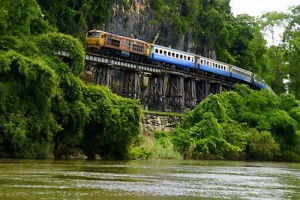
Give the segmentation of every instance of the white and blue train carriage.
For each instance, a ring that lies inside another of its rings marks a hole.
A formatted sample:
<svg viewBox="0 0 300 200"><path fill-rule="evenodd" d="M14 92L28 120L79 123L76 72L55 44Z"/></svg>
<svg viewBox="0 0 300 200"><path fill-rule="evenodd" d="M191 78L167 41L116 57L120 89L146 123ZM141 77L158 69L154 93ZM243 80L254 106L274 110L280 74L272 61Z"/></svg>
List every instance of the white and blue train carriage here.
<svg viewBox="0 0 300 200"><path fill-rule="evenodd" d="M194 68L195 64L195 55L193 54L182 51L153 44L152 44L150 53L150 57L152 60L167 63L182 66L190 68Z"/></svg>
<svg viewBox="0 0 300 200"><path fill-rule="evenodd" d="M225 76L230 76L230 74L229 69L230 69L228 64L215 60L204 57L197 56L196 58L197 60L197 67L200 71L201 70L209 72L214 73Z"/></svg>
<svg viewBox="0 0 300 200"><path fill-rule="evenodd" d="M254 74L253 80L253 84L257 87L261 89L266 88L265 83L265 81L261 78L258 76Z"/></svg>
<svg viewBox="0 0 300 200"><path fill-rule="evenodd" d="M231 66L230 69L231 77L237 79L250 83L254 82L253 81L253 73L249 71L235 66Z"/></svg>

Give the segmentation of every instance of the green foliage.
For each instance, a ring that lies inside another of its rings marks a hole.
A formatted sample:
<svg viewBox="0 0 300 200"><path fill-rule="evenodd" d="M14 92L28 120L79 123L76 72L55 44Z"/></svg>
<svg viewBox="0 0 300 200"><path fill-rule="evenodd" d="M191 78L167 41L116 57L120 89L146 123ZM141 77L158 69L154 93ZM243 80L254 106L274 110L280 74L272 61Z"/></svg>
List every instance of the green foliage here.
<svg viewBox="0 0 300 200"><path fill-rule="evenodd" d="M236 85L235 90L237 91L224 92L218 95L211 95L200 103L194 110L186 114L182 123L176 128L173 140L174 146L188 158L231 159L240 159L275 160L279 159L284 160L286 154L293 155L294 161L298 160L300 149L299 126L300 122L299 117L299 102L291 95L283 95L279 98L265 90L257 91L249 89L249 87L244 85Z"/></svg>
<svg viewBox="0 0 300 200"><path fill-rule="evenodd" d="M107 88L103 87L88 86L84 95L85 103L90 109L90 115L84 130L84 138L82 146L85 153L92 159L98 154L104 158L115 159L125 159L127 158L130 145L138 134L140 130L141 114L142 114L140 106L138 101L121 98L111 93Z"/></svg>
<svg viewBox="0 0 300 200"><path fill-rule="evenodd" d="M280 150L279 146L275 141L270 132L264 131L263 132L253 131L253 132L249 138L248 145L248 154L250 158L250 159L263 160L273 160L279 156L279 152Z"/></svg>
<svg viewBox="0 0 300 200"><path fill-rule="evenodd" d="M59 33L51 33L47 34L44 34L37 37L37 41L40 49L44 52L50 55L59 51L65 51L69 52L71 62L70 64L73 71L76 75L80 75L83 72L84 68L84 61L85 57L84 48L83 48L81 43L76 39L68 35L66 35Z"/></svg>
<svg viewBox="0 0 300 200"><path fill-rule="evenodd" d="M42 20L42 13L36 1L37 0L1 0L0 19L0 35L11 35L20 36L33 34L42 33L50 29L46 22ZM43 27L43 29L34 29L39 27Z"/></svg>
<svg viewBox="0 0 300 200"><path fill-rule="evenodd" d="M258 72L262 67L263 69L264 58L263 56L266 50L266 43L260 31L261 30L257 21L251 16L245 14L243 15L238 15L232 23L235 37L233 44L229 47L229 51L233 56L235 60L232 64L240 66L253 72Z"/></svg>
<svg viewBox="0 0 300 200"><path fill-rule="evenodd" d="M141 109L138 102L122 98L112 94L108 89L95 86L87 86L75 75L80 75L84 67L84 51L81 43L71 36L58 33L50 32L54 30L43 19L39 6L34 0L10 1L3 0L1 4L0 15L0 87L0 151L15 157L34 158L44 158L53 153L56 158L70 155L74 149L85 143L85 150L89 147L88 142L94 138L101 138L91 142L92 151L104 157L126 158L129 146L139 132L141 119ZM66 51L70 52L69 67L55 54L59 51ZM83 132L91 129L91 132ZM95 154L89 154L92 158ZM96 133L90 137L86 136Z"/></svg>
<svg viewBox="0 0 300 200"><path fill-rule="evenodd" d="M300 122L299 124L300 120L300 106L299 106L292 108L290 112L289 113L290 116L297 122L298 122L297 125L297 129L300 129Z"/></svg>
<svg viewBox="0 0 300 200"><path fill-rule="evenodd" d="M49 67L48 63L38 57L34 59L20 54L12 50L5 52L2 51L0 59L2 63L0 72L1 76L0 93L0 100L1 104L0 117L1 121L0 126L1 150L15 155L20 157L39 158L47 156L51 151L53 146L52 141L53 138L52 133L58 131L59 128L53 119L51 112L51 99L55 96L57 89L59 79L54 70Z"/></svg>
<svg viewBox="0 0 300 200"><path fill-rule="evenodd" d="M162 138L155 140L155 141L151 147L150 152L150 158L155 159L182 159L182 155L177 151L175 149L173 144L170 139L166 137L162 137Z"/></svg>
<svg viewBox="0 0 300 200"><path fill-rule="evenodd" d="M185 154L186 157L193 157L205 154L210 154L215 155L219 158L223 158L226 153L231 152L239 152L240 148L232 145L225 140L226 137L225 132L222 127L218 122L213 113L207 111L200 120L192 127L187 129L179 128L175 131L175 135L173 140L176 147L178 147L181 152Z"/></svg>
<svg viewBox="0 0 300 200"><path fill-rule="evenodd" d="M69 34L78 38L83 39L88 29L103 28L104 22L111 18L112 10L112 4L116 1L112 0L100 0L94 1L90 0L84 1L57 0L47 1L49 0L37 0L38 4L39 4L44 15L46 20L61 33ZM128 1L124 1L124 5L128 6Z"/></svg>
<svg viewBox="0 0 300 200"><path fill-rule="evenodd" d="M154 133L154 138L150 138L145 136L140 136L138 140L135 141L131 147L130 152L130 157L133 159L182 159L182 155L176 150L175 149L174 145L172 142L172 134L167 132L162 131L158 131Z"/></svg>
<svg viewBox="0 0 300 200"><path fill-rule="evenodd" d="M132 159L148 159L152 156L151 155L149 144L146 148L146 143L151 143L149 142L148 142L147 138L143 137L140 135L137 137L135 137L129 150L129 158Z"/></svg>
<svg viewBox="0 0 300 200"><path fill-rule="evenodd" d="M289 112L294 108L300 106L300 101L296 100L294 95L290 95L282 94L280 97L280 103L279 107L282 111L283 110L287 112Z"/></svg>
<svg viewBox="0 0 300 200"><path fill-rule="evenodd" d="M296 121L289 116L287 112L280 110L276 111L274 111L271 115L269 119L271 127L271 130L275 137L278 141L282 150L290 149L290 148L295 146L296 130Z"/></svg>
<svg viewBox="0 0 300 200"><path fill-rule="evenodd" d="M215 119L216 117L219 122L225 122L229 120L229 119L226 112L226 108L224 107L224 103L222 98L220 98L220 96L211 94L208 98L204 99L194 110L188 113L184 117L182 125L183 128L189 128L193 126L200 121L201 121L205 113L210 112L214 115Z"/></svg>
<svg viewBox="0 0 300 200"><path fill-rule="evenodd" d="M300 23L299 16L300 10L300 6L298 5L293 7L289 10L291 11L288 17L288 24L285 28L284 37L284 41L286 45L286 51L287 49L286 56L287 72L289 75L290 82L290 86L289 89L291 94L295 95L296 99L300 100L300 76L299 70L300 62L300 53L299 55L300 49L300 31L298 27L299 27Z"/></svg>

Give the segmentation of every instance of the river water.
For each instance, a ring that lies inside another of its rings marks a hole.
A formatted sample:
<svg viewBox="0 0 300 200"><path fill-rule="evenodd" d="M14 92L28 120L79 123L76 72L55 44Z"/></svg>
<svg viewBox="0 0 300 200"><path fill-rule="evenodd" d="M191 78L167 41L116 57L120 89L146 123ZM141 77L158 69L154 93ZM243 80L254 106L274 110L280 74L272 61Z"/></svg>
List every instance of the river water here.
<svg viewBox="0 0 300 200"><path fill-rule="evenodd" d="M173 199L183 199L181 200L199 199L300 199L300 164L290 163L237 162L221 161L152 160L142 161L130 161L126 162L114 161L102 161L68 160L59 161L49 160L22 160L0 159L0 199L89 199L114 200L116 199L133 200L156 199L154 200Z"/></svg>

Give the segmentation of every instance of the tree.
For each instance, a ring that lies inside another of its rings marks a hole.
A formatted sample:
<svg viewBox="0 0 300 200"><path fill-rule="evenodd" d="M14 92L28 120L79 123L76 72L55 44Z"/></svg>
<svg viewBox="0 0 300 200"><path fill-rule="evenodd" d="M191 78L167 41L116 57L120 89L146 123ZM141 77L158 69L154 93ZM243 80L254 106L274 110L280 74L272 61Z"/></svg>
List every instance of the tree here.
<svg viewBox="0 0 300 200"><path fill-rule="evenodd" d="M130 145L138 135L140 130L141 114L141 109L139 103L136 101L119 97L108 90L108 88L95 86L88 86L84 95L85 103L90 110L89 118L84 130L84 137L81 145L85 153L89 159L94 159L96 154L108 159L126 159L128 156L129 147Z"/></svg>
<svg viewBox="0 0 300 200"><path fill-rule="evenodd" d="M254 131L254 132L249 138L249 142L247 151L248 151L249 156L251 159L260 160L271 160L275 159L279 156L280 148L273 137L272 137L271 133L266 131L260 132Z"/></svg>
<svg viewBox="0 0 300 200"><path fill-rule="evenodd" d="M300 6L296 6L292 8L291 7L291 12L289 16L289 22L284 34L284 38L285 42L289 45L287 46L288 52L288 57L287 62L288 60L287 73L289 74L290 80L290 92L295 95L297 99L300 99L300 86L299 88L300 82L300 33L299 27L300 23L299 16L300 10Z"/></svg>
<svg viewBox="0 0 300 200"><path fill-rule="evenodd" d="M112 10L112 5L116 0L89 0L85 1L63 0L54 0L50 1L46 0L36 0L41 7L42 11L45 15L46 20L48 20L50 25L57 28L59 32L69 34L78 38L83 39L88 29L103 28L104 22L110 18Z"/></svg>
<svg viewBox="0 0 300 200"><path fill-rule="evenodd" d="M84 52L82 44L76 39L70 36L55 32L43 19L38 5L35 1L28 0L24 1L2 1L0 12L0 19L5 21L0 23L0 74L0 151L14 157L35 158L44 158L53 153L56 158L72 155L72 149L80 146L86 138L84 130L88 130L87 125L95 118L92 125L101 129L105 129L105 136L101 139L105 142L100 144L100 148L93 149L102 156L122 158L126 158L129 146L138 133L141 120L141 112L139 103L129 99L125 99L112 94L108 89L94 86L98 98L93 98L90 86L86 86L79 78L84 68ZM69 51L70 57L69 66L57 56L56 51ZM102 119L101 110L96 110L97 106L107 113ZM105 102L99 106L97 102ZM114 144L117 146L109 146Z"/></svg>

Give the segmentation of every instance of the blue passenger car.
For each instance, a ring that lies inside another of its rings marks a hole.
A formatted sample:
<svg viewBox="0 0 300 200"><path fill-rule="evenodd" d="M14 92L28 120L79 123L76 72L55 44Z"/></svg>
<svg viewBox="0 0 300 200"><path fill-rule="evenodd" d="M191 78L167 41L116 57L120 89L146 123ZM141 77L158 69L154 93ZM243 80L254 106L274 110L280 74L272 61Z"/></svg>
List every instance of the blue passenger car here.
<svg viewBox="0 0 300 200"><path fill-rule="evenodd" d="M264 80L256 75L254 75L254 79L253 82L255 86L261 89L266 88L264 81Z"/></svg>
<svg viewBox="0 0 300 200"><path fill-rule="evenodd" d="M195 60L195 56L193 54L181 51L174 49L161 46L157 45L152 45L150 54L150 58L155 61L177 65L186 67L190 68L194 68L195 64L194 65Z"/></svg>
<svg viewBox="0 0 300 200"><path fill-rule="evenodd" d="M230 76L229 68L228 64L227 64L214 60L204 57L199 57L201 58L197 58L197 67L200 71L201 70L209 72L214 73L225 76Z"/></svg>
<svg viewBox="0 0 300 200"><path fill-rule="evenodd" d="M234 66L231 66L230 70L231 74L231 77L237 79L250 83L252 83L253 73L244 69Z"/></svg>

